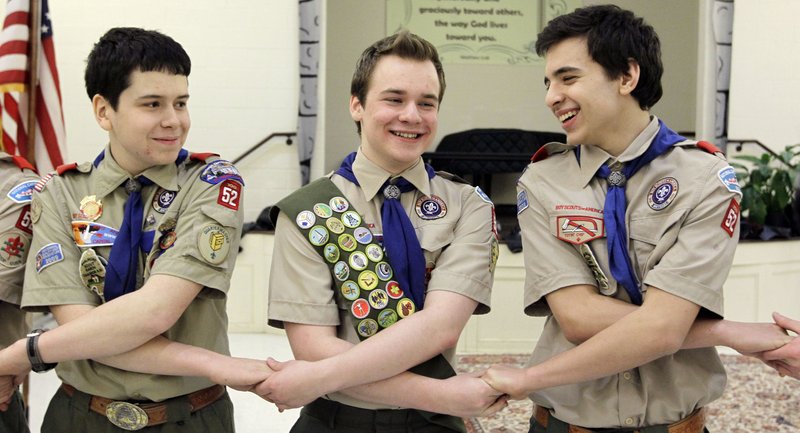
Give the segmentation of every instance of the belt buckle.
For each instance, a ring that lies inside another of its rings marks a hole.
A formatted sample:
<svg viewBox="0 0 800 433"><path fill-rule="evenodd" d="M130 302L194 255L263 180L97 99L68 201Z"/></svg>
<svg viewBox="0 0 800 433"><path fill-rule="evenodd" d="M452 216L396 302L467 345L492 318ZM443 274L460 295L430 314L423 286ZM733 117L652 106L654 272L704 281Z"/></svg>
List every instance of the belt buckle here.
<svg viewBox="0 0 800 433"><path fill-rule="evenodd" d="M109 421L116 426L125 430L132 431L137 431L147 426L149 422L149 418L146 412L140 407L134 404L126 402L117 401L109 404L106 408L106 416Z"/></svg>

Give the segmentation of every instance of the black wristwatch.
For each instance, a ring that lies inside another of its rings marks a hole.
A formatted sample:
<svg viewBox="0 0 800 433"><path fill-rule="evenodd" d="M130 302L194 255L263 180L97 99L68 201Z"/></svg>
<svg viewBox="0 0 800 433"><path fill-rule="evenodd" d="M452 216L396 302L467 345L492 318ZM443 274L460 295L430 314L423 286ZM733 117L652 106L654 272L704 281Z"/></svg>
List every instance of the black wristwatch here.
<svg viewBox="0 0 800 433"><path fill-rule="evenodd" d="M27 334L27 355L30 362L32 371L39 373L48 371L56 367L57 363L45 363L41 358L38 347L38 337L48 329L36 329Z"/></svg>

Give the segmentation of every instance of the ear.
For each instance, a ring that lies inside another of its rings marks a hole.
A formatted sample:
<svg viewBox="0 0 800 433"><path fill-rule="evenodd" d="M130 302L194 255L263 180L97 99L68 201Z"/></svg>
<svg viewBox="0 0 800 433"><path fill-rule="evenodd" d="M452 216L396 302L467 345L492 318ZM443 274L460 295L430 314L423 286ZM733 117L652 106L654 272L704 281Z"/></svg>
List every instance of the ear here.
<svg viewBox="0 0 800 433"><path fill-rule="evenodd" d="M640 69L639 65L637 61L632 58L628 60L628 68L627 72L623 73L620 78L620 93L624 95L628 95L632 93L635 89L638 84L638 82L640 75Z"/></svg>
<svg viewBox="0 0 800 433"><path fill-rule="evenodd" d="M356 95L351 95L349 106L351 117L354 121L359 122L363 119L363 105Z"/></svg>
<svg viewBox="0 0 800 433"><path fill-rule="evenodd" d="M96 93L92 99L92 104L95 118L100 127L107 131L111 131L112 129L111 116L113 115L114 111L109 101L104 97Z"/></svg>

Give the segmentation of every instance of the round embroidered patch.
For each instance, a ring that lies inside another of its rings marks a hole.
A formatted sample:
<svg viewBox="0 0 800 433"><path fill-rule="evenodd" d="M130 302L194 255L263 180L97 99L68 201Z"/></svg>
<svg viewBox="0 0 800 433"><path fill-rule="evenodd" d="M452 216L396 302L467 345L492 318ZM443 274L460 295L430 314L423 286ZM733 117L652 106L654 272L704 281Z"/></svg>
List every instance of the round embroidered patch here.
<svg viewBox="0 0 800 433"><path fill-rule="evenodd" d="M153 209L159 213L165 213L170 206L176 196L175 192L160 188L155 195L152 204Z"/></svg>
<svg viewBox="0 0 800 433"><path fill-rule="evenodd" d="M9 268L15 268L21 266L25 263L30 245L30 239L25 235L19 232L13 230L0 234L0 264Z"/></svg>
<svg viewBox="0 0 800 433"><path fill-rule="evenodd" d="M359 323L358 328L358 334L365 338L370 337L375 334L378 330L378 326L377 322L373 319L364 319Z"/></svg>
<svg viewBox="0 0 800 433"><path fill-rule="evenodd" d="M389 263L385 262L380 262L376 265L375 269L378 276L381 280L386 281L390 280L393 275L393 271Z"/></svg>
<svg viewBox="0 0 800 433"><path fill-rule="evenodd" d="M431 197L423 196L417 200L415 208L417 215L424 220L432 220L441 218L445 216L447 212L447 207L443 200L439 197L435 195L429 196Z"/></svg>
<svg viewBox="0 0 800 433"><path fill-rule="evenodd" d="M231 243L231 239L226 229L218 224L207 224L201 228L198 238L198 249L201 256L209 263L217 265L222 263L228 255Z"/></svg>
<svg viewBox="0 0 800 433"><path fill-rule="evenodd" d="M344 225L349 228L355 228L360 225L362 220L360 215L356 212L351 210L345 212L342 216L342 220Z"/></svg>
<svg viewBox="0 0 800 433"><path fill-rule="evenodd" d="M373 235L369 229L365 227L357 227L354 231L353 235L354 235L357 242L365 245L370 243L373 239Z"/></svg>
<svg viewBox="0 0 800 433"><path fill-rule="evenodd" d="M397 322L398 318L397 314L394 310L389 309L381 311L378 316L377 322L381 327L386 328Z"/></svg>
<svg viewBox="0 0 800 433"><path fill-rule="evenodd" d="M299 227L303 229L307 229L311 227L315 224L316 220L316 216L311 211L305 210L298 213L296 219L296 223Z"/></svg>
<svg viewBox="0 0 800 433"><path fill-rule="evenodd" d="M370 311L370 307L368 303L365 299L356 299L353 303L351 307L351 312L353 316L359 319L363 319L368 315Z"/></svg>
<svg viewBox="0 0 800 433"><path fill-rule="evenodd" d="M374 262L379 262L383 259L384 255L383 250L379 245L375 244L370 244L365 247L366 253L370 260Z"/></svg>
<svg viewBox="0 0 800 433"><path fill-rule="evenodd" d="M326 243L329 238L329 234L328 230L324 227L320 225L316 225L309 230L308 236L311 243L316 246L320 246Z"/></svg>
<svg viewBox="0 0 800 433"><path fill-rule="evenodd" d="M345 228L341 220L335 217L331 217L324 222L330 231L336 234L340 234L344 232Z"/></svg>
<svg viewBox="0 0 800 433"><path fill-rule="evenodd" d="M346 280L341 286L340 290L344 298L348 300L354 300L358 298L360 294L360 290L358 286L355 282L351 280Z"/></svg>
<svg viewBox="0 0 800 433"><path fill-rule="evenodd" d="M338 246L332 243L327 243L324 248L324 256L326 260L330 263L334 263L338 261L340 256L340 251Z"/></svg>
<svg viewBox="0 0 800 433"><path fill-rule="evenodd" d="M350 252L356 249L357 244L353 236L349 234L342 234L338 239L338 243L341 249L347 252Z"/></svg>
<svg viewBox="0 0 800 433"><path fill-rule="evenodd" d="M396 309L398 314L400 318L405 318L409 316L415 312L415 306L413 302L408 298L402 298L398 303Z"/></svg>
<svg viewBox="0 0 800 433"><path fill-rule="evenodd" d="M379 310L384 308L388 303L388 296L385 290L377 289L370 292L368 296L368 300L371 306L375 309Z"/></svg>
<svg viewBox="0 0 800 433"><path fill-rule="evenodd" d="M349 267L344 261L340 261L335 264L333 268L336 279L340 281L345 281L349 277L350 271Z"/></svg>
<svg viewBox="0 0 800 433"><path fill-rule="evenodd" d="M345 212L349 208L349 204L345 198L338 196L332 198L329 202L330 208L340 213Z"/></svg>
<svg viewBox="0 0 800 433"><path fill-rule="evenodd" d="M648 204L651 209L659 211L670 205L675 198L678 192L678 183L676 179L671 177L665 177L656 182L651 188L648 194Z"/></svg>
<svg viewBox="0 0 800 433"><path fill-rule="evenodd" d="M322 218L328 218L333 215L332 214L332 209L326 204L322 203L318 203L314 205L313 210L316 215Z"/></svg>
<svg viewBox="0 0 800 433"><path fill-rule="evenodd" d="M399 285L398 281L389 281L386 285L386 290L389 297L393 299L399 299L403 296L403 292Z"/></svg>
<svg viewBox="0 0 800 433"><path fill-rule="evenodd" d="M362 252L358 251L354 251L349 257L348 261L352 269L359 271L366 269L368 264L368 260L366 254Z"/></svg>
<svg viewBox="0 0 800 433"><path fill-rule="evenodd" d="M379 281L377 276L374 272L367 270L360 272L357 278L359 287L363 290L369 291L377 287Z"/></svg>

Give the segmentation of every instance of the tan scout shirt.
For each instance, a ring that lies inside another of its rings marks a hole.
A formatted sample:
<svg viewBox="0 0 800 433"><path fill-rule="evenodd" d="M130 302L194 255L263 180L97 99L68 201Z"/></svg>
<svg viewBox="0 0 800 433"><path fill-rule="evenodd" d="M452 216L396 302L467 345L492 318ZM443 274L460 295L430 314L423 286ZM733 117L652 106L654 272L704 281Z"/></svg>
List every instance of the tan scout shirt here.
<svg viewBox="0 0 800 433"><path fill-rule="evenodd" d="M147 256L140 254L138 288L152 275L165 274L182 278L206 286L179 319L164 335L168 339L228 354L226 296L238 249L242 219L240 195L242 191L241 183L232 180L214 184L201 180L209 164L188 158L179 165L169 164L150 168L141 174L155 183L142 189L144 231L155 230L153 247ZM48 306L67 304L100 305L104 300L88 286L103 280L92 267L89 276L81 277L81 256L91 249L105 261L111 250L110 246L78 246L92 241L81 222L101 214L93 221L119 230L128 196L123 184L130 176L112 158L108 148L104 159L96 168L90 163L81 164L77 169L52 178L33 199L34 238L23 295L23 306L29 310L46 311ZM87 393L114 399L161 400L188 393L213 385L206 378L150 375L124 371L89 360L60 363L56 370L62 380ZM97 332L115 332L114 329L98 329ZM54 250L56 244L63 259Z"/></svg>
<svg viewBox="0 0 800 433"><path fill-rule="evenodd" d="M489 311L493 271L492 249L496 239L493 229L493 205L476 192L475 187L445 179L439 175L429 180L422 161L399 175L413 184L418 191L401 194L401 202L414 226L423 250L430 276L427 291L443 290L458 293L475 300L480 304L475 313L483 314ZM283 322L328 326L337 326L338 337L353 343L359 342L350 313L344 304L337 305L329 266L301 233L292 217L281 212L277 221L269 293L269 324L276 327L283 327ZM391 175L372 163L359 152L353 164L353 170L362 188L338 175L332 175L331 179L357 211L375 235L382 234L381 215L383 196L380 188ZM439 219L426 220L417 215L415 208L419 198L433 195L440 197L446 206L446 214ZM387 408L370 402L357 400L340 393L333 393L327 397L348 405L370 409ZM452 366L454 350L444 354ZM303 194L301 189L294 194ZM310 210L314 203L308 203Z"/></svg>
<svg viewBox="0 0 800 433"><path fill-rule="evenodd" d="M7 153L0 152L0 348L6 347L24 336L27 331L25 315L19 308L24 274L24 266L31 244L32 223L30 217L30 203L32 188L39 178L33 170L19 168Z"/></svg>
<svg viewBox="0 0 800 433"><path fill-rule="evenodd" d="M629 249L633 267L643 285L655 287L686 299L702 307L701 314L721 317L723 313L723 284L730 268L738 238L738 227L724 228L733 206L738 217L738 187L727 188L719 173L729 165L723 158L698 149L690 142L677 145L628 179L626 193L627 200L626 227L630 238ZM580 167L572 150L552 155L543 161L530 165L518 183L519 219L522 230L526 270L525 311L530 315L551 315L544 296L565 286L580 284L601 286L588 265L581 248L589 247L608 283L608 287L599 289L602 294L630 302L625 289L617 286L610 272L602 213L607 189L605 180L594 177L596 170L611 157L599 148L582 145ZM707 349L684 350L622 373L592 381L543 390L530 395L535 404L554 409L555 417L572 424L597 428L640 427L674 422L721 396L727 378L715 349ZM556 320L549 317L529 364L534 365L575 346L565 338ZM630 161L645 151L659 130L656 118L618 159L622 162ZM675 194L663 201L654 199L658 186L673 181Z"/></svg>

